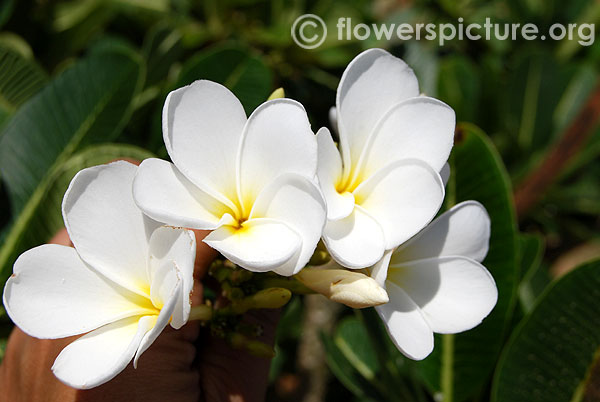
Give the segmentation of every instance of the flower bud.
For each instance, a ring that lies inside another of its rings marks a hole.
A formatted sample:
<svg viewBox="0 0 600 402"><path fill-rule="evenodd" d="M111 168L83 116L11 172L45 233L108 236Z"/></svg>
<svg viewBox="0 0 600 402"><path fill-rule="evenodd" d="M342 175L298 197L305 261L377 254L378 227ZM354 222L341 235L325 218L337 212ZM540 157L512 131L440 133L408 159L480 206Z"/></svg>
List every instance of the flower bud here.
<svg viewBox="0 0 600 402"><path fill-rule="evenodd" d="M268 100L271 100L285 97L285 93L283 88L279 88L275 90L274 90L268 98Z"/></svg>
<svg viewBox="0 0 600 402"><path fill-rule="evenodd" d="M296 274L296 278L306 286L315 291L324 295L332 300L346 305L353 308L362 308L375 306L387 303L389 301L387 293L374 279L360 272L343 269L330 269L306 268Z"/></svg>
<svg viewBox="0 0 600 402"><path fill-rule="evenodd" d="M272 288L264 289L251 296L252 308L258 309L273 308L279 308L285 305L289 301L291 297L291 293L288 289L282 288L277 288Z"/></svg>

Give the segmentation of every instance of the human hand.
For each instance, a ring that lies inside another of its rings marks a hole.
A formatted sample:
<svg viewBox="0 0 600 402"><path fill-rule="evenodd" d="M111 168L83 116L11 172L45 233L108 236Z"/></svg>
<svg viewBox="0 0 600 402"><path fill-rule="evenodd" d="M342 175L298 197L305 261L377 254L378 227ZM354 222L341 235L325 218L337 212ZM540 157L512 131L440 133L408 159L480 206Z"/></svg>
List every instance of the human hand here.
<svg viewBox="0 0 600 402"><path fill-rule="evenodd" d="M8 342L5 359L0 367L0 401L90 401L161 401L215 401L248 402L264 400L270 361L250 354L244 350L234 349L223 340L210 337L197 321L191 321L178 330L168 327L141 357L135 370L131 364L115 378L107 383L89 390L77 390L61 383L51 372L52 364L62 349L77 337L52 340L42 340L28 336L18 328L14 329ZM202 281L217 252L201 241L208 232L196 231L197 249L194 274L194 289L192 295L192 305L199 305L203 299L203 286ZM244 317L247 321L260 324L265 332L259 340L269 344L273 343L278 312L270 311L255 311ZM63 228L49 243L72 246L67 233Z"/></svg>

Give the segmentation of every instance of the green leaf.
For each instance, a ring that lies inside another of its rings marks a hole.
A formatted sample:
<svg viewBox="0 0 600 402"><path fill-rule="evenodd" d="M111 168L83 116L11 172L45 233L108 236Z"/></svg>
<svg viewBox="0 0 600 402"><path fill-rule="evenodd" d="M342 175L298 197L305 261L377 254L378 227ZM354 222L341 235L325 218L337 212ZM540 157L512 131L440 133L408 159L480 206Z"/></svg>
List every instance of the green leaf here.
<svg viewBox="0 0 600 402"><path fill-rule="evenodd" d="M321 337L326 354L327 363L330 369L339 381L351 392L356 396L365 400L383 400L373 386L360 375L344 355L330 336L322 332Z"/></svg>
<svg viewBox="0 0 600 402"><path fill-rule="evenodd" d="M7 113L13 113L26 101L40 90L45 84L47 80L46 74L38 65L5 46L0 45L0 108Z"/></svg>
<svg viewBox="0 0 600 402"><path fill-rule="evenodd" d="M481 103L481 84L478 71L468 58L461 56L454 56L442 59L440 63L438 83L438 92L439 98L450 105L454 107L458 121L473 121L478 115L478 108Z"/></svg>
<svg viewBox="0 0 600 402"><path fill-rule="evenodd" d="M526 401L530 402L581 401L591 367L595 364L600 350L600 309L597 308L600 297L600 261L596 260L574 270L553 284L541 297L531 314L525 317L517 329L513 333L504 351L497 368L492 391L492 401L501 402Z"/></svg>
<svg viewBox="0 0 600 402"><path fill-rule="evenodd" d="M7 340L8 339L0 339L0 363L1 363L4 357L6 348Z"/></svg>
<svg viewBox="0 0 600 402"><path fill-rule="evenodd" d="M142 160L154 156L149 152L134 146L122 144L103 144L91 146L77 153L53 171L36 189L23 211L15 220L0 250L0 254L5 262L0 277L0 281L2 285L11 270L10 266L19 254L30 248L46 242L59 230L64 227L61 210L63 196L71 180L78 171L87 167L103 164L118 159Z"/></svg>
<svg viewBox="0 0 600 402"><path fill-rule="evenodd" d="M521 306L526 313L531 310L536 299L550 282L550 278L547 271L541 264L544 251L544 243L543 239L540 235L524 234L519 235L520 251L520 266L522 279L518 290Z"/></svg>
<svg viewBox="0 0 600 402"><path fill-rule="evenodd" d="M4 130L0 143L0 172L10 199L13 213L13 226L0 251L0 272L6 273L13 261L15 248L31 217L52 181L52 176L82 143L90 141L96 142L109 140L120 132L130 114L130 105L140 86L142 78L140 61L122 53L102 53L82 60L58 77L20 108Z"/></svg>
<svg viewBox="0 0 600 402"><path fill-rule="evenodd" d="M464 333L453 335L436 335L434 352L426 359L418 364L419 370L425 381L433 390L442 392L445 402L460 401L482 390L488 381L500 352L505 332L510 321L516 299L516 290L519 277L517 261L516 223L510 183L505 169L495 149L488 138L477 127L470 125L462 124L457 127L456 141L451 158L451 177L448 186L447 196L452 204L471 199L481 202L487 210L491 220L491 235L489 252L483 264L494 277L498 290L498 301L492 313L477 327Z"/></svg>
<svg viewBox="0 0 600 402"><path fill-rule="evenodd" d="M369 381L374 381L379 370L379 364L368 334L363 324L355 317L351 316L343 319L338 325L335 333L334 340L335 344L345 357L362 376Z"/></svg>
<svg viewBox="0 0 600 402"><path fill-rule="evenodd" d="M0 5L0 27L2 27L10 18L14 9L15 5L15 0L3 0L1 4Z"/></svg>
<svg viewBox="0 0 600 402"><path fill-rule="evenodd" d="M208 79L223 84L228 88L239 98L248 114L267 99L272 89L272 74L261 58L250 54L244 49L233 44L228 44L209 49L196 55L186 62L183 67L177 83L177 87L185 86L199 79Z"/></svg>
<svg viewBox="0 0 600 402"><path fill-rule="evenodd" d="M0 141L0 172L9 192L13 213L18 213L25 205L39 184L56 165L62 163L84 140L105 141L114 138L120 131L129 117L131 100L138 91L142 76L139 61L121 52L99 54L88 57L63 73L23 106L19 110L6 128Z"/></svg>
<svg viewBox="0 0 600 402"><path fill-rule="evenodd" d="M165 22L162 22L150 29L145 38L142 51L143 56L146 61L148 68L146 86L151 86L166 79L173 65L177 63L183 52L183 48L181 43L182 35L179 29L174 29L171 24Z"/></svg>

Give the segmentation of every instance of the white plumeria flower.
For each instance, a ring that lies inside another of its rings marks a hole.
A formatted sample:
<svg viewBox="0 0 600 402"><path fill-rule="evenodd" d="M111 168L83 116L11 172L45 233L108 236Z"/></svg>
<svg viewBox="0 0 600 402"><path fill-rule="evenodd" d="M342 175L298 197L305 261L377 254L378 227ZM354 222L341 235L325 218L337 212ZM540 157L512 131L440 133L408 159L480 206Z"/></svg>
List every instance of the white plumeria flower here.
<svg viewBox="0 0 600 402"><path fill-rule="evenodd" d="M297 273L308 262L318 243L325 222L326 206L316 183L317 147L305 110L298 102L288 99L275 99L262 104L247 119L240 101L225 86L202 80L172 92L167 97L163 111L163 135L167 150L174 164L156 159L148 159L141 164L134 183L134 198L139 207L152 218L167 224L191 228L213 230L203 241L235 263L251 271L272 271L288 276Z"/></svg>
<svg viewBox="0 0 600 402"><path fill-rule="evenodd" d="M413 71L401 60L380 49L371 49L360 54L349 64L338 87L336 105L337 117L332 119L336 122L340 140L341 157L327 129L321 129L317 134L319 157L318 178L327 203L327 223L322 237L332 257L341 265L351 268L362 268L373 265L382 258L384 251L395 248L421 230L436 215L444 196L444 186L439 174L446 162L452 147L455 123L455 112L443 102L419 94L418 83Z"/></svg>
<svg viewBox="0 0 600 402"><path fill-rule="evenodd" d="M386 326L390 337L401 352L412 359L420 360L432 353L434 340L433 333L452 334L468 330L476 326L491 312L497 301L497 290L494 279L481 263L487 254L490 234L490 220L484 207L476 201L466 201L455 206L441 215L416 236L394 251L387 251L383 259L372 269L372 276L387 289L389 303L375 307Z"/></svg>
<svg viewBox="0 0 600 402"><path fill-rule="evenodd" d="M26 333L36 338L53 339L85 334L65 348L58 356L52 368L55 375L63 382L72 387L83 389L95 387L112 379L134 359L134 367L139 357L154 341L168 324L177 329L186 324L190 311L190 294L193 284L193 271L196 248L195 237L191 231L166 227L144 216L134 203L131 192L132 181L137 170L135 165L121 161L82 170L75 176L63 200L63 216L71 240L75 248L52 244L39 246L24 253L15 262L14 273L6 284L3 300L9 317Z"/></svg>

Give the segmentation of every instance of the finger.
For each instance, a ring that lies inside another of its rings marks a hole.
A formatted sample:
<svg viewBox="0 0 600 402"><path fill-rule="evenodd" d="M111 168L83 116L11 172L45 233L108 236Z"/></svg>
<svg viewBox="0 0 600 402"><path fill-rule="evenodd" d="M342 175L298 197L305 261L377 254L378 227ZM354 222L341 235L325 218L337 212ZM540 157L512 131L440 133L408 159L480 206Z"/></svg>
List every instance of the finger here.
<svg viewBox="0 0 600 402"><path fill-rule="evenodd" d="M57 232L53 238L48 242L51 244L55 244L73 247L73 245L70 239L67 231L66 228L62 228L61 230Z"/></svg>
<svg viewBox="0 0 600 402"><path fill-rule="evenodd" d="M264 400L268 382L268 376L271 360L267 358L254 356L245 350L232 348L225 340L207 335L199 349L200 375L202 400L206 401L249 402L258 402ZM244 316L244 323L261 326L263 334L256 339L271 346L274 346L276 328L280 314L280 310L252 310Z"/></svg>

